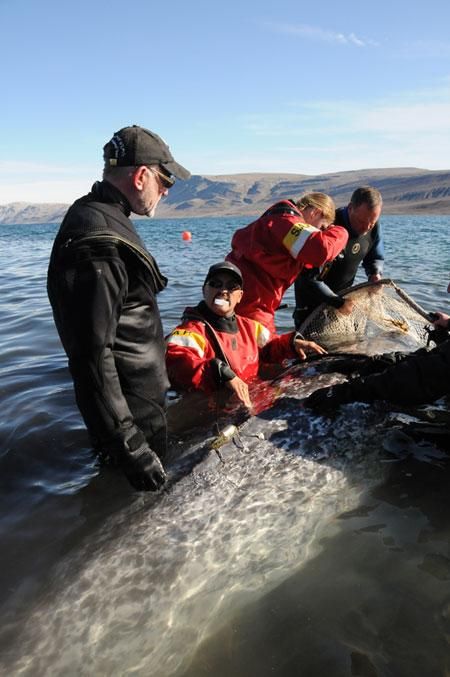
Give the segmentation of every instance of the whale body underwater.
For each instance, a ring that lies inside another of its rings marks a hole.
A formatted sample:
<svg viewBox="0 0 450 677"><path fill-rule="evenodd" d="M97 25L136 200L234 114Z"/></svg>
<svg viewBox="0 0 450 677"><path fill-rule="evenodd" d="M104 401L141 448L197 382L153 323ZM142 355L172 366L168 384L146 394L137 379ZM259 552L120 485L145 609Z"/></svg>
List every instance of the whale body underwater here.
<svg viewBox="0 0 450 677"><path fill-rule="evenodd" d="M294 646L302 646L298 627L294 640L290 624L284 630L285 644L266 637L249 656L239 650L237 637L230 641L231 628L240 628L240 620L250 613L251 623L271 627L271 616L287 582L295 580L296 589L302 590L302 574L322 559L346 518L363 521L379 502L367 497L381 485L394 465L409 459L448 474L448 455L432 443L414 442L404 431L404 424L412 421L412 413L395 414L383 407L351 404L331 418L315 415L301 407L301 400L318 387L344 380L329 368L332 358L325 358L326 372L316 364L294 366L275 382L276 397L270 406L231 429L220 420L221 439L205 430L193 432L189 444L175 440L167 490L155 495L143 494L114 511L49 567L44 590L27 605L27 591L19 587L4 610L1 645L3 674L40 675L151 675L157 677L190 674L303 674L301 666L309 666L308 674L322 674L329 659L324 634L323 645L316 639L315 659L305 651L300 659ZM412 666L404 657L403 638L388 660L379 639L362 647L354 637L342 639L330 652L337 662L329 674L351 674L336 668L340 661L362 661L380 671L366 674L391 674L386 666L397 666L392 674L401 675L403 665L414 675L422 664L418 658ZM446 662L442 623L450 622L449 598L434 590L425 596L428 605L435 601L441 615L433 645L434 661ZM239 664L228 671L222 654L228 646L228 656L239 656ZM317 585L316 597L330 581L326 576ZM285 667L275 662L278 643ZM298 672L287 670L290 654ZM211 648L220 637L220 652ZM333 600L321 601L330 610ZM390 535L398 547L399 535ZM272 645L269 659L264 647ZM440 564L432 559L435 573ZM377 624L367 617L364 624Z"/></svg>
<svg viewBox="0 0 450 677"><path fill-rule="evenodd" d="M204 427L184 444L175 441L186 460L171 464L169 489L156 496L135 493L120 472L98 465L76 405L66 358L56 333L45 289L48 260L59 224L17 224L0 228L2 298L0 322L2 416L0 422L0 675L159 675L179 677L263 677L377 675L381 677L418 677L450 674L450 509L448 452L411 434L410 423L433 415L438 420L441 404L413 413L363 405L345 405L333 420L307 413L295 402L315 388L342 379L338 374L319 373L317 366L305 368L297 382L290 380L271 409L238 425L240 434L218 449L226 465L212 447L219 432L236 419L220 421L220 430ZM166 334L178 323L185 306L198 303L206 266L227 254L232 233L246 223L241 217L170 220L153 219L135 225L170 283L158 300ZM385 216L382 223L388 249L387 270L395 271L396 282L426 309L448 311L448 297L443 281L449 259L448 216ZM278 331L292 330L292 308L277 313ZM398 331L391 343L383 341L375 351L397 350ZM180 245L180 232L189 229L193 241ZM292 289L285 300L294 303Z"/></svg>

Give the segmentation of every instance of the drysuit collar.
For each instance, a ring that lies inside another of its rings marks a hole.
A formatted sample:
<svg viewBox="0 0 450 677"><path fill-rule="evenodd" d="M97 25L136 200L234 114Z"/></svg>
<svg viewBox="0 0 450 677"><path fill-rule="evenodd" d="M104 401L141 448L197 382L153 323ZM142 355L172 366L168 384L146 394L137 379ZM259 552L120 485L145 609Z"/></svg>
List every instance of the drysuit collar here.
<svg viewBox="0 0 450 677"><path fill-rule="evenodd" d="M209 309L205 301L201 301L195 308L186 308L183 315L183 320L196 319L205 320L215 329L222 332L232 334L238 333L238 326L235 313L229 317L223 317L219 316Z"/></svg>
<svg viewBox="0 0 450 677"><path fill-rule="evenodd" d="M95 182L91 190L91 195L94 200L104 203L117 205L126 216L129 217L131 213L131 206L128 200L119 189L112 184L105 180Z"/></svg>

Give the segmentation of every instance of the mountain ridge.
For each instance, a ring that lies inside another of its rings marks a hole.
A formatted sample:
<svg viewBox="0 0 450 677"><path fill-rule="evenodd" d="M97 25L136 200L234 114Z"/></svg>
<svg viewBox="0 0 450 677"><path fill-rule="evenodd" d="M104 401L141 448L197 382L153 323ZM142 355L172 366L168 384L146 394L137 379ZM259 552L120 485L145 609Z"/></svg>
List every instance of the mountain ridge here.
<svg viewBox="0 0 450 677"><path fill-rule="evenodd" d="M167 218L233 216L252 216L261 213L271 204L283 198L297 198L305 192L320 191L330 194L338 207L347 204L354 189L361 185L370 185L379 189L382 194L385 214L450 214L450 170L429 170L411 167L387 169L379 168L354 170L316 175L285 173L244 173L217 175L194 175L187 181L178 181L158 207L157 218ZM14 202L0 206L0 224L6 225L17 223L31 224L60 222L70 205L65 203L45 203Z"/></svg>

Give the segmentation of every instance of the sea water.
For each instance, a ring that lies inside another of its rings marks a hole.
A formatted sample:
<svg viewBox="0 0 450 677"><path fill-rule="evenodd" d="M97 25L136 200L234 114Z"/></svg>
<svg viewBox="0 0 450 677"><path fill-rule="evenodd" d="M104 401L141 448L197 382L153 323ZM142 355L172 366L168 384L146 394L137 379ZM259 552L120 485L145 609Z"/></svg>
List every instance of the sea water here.
<svg viewBox="0 0 450 677"><path fill-rule="evenodd" d="M281 419L275 413L265 421L266 439L253 440L249 450L226 468L193 475L160 497L134 493L120 474L97 465L76 407L65 358L55 331L45 291L46 267L57 224L27 225L1 226L0 385L2 411L0 430L1 665L5 674L49 675L239 675L444 675L450 672L450 505L448 456L430 444L418 443L399 430L385 431L385 414L359 404L331 423L309 413ZM230 218L137 221L139 232L171 282L158 299L166 333L177 323L185 306L198 302L206 269L226 255L233 232L249 220ZM427 310L448 310L447 288L450 264L449 221L447 217L383 217L387 275ZM276 313L279 330L290 330L292 307ZM192 241L181 240L184 229L192 233ZM293 305L292 289L284 300Z"/></svg>

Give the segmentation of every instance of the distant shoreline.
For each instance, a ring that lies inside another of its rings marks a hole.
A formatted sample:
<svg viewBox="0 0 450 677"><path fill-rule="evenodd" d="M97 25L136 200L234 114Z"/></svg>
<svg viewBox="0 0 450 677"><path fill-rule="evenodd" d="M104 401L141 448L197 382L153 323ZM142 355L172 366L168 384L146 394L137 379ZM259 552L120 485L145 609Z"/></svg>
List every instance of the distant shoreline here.
<svg viewBox="0 0 450 677"><path fill-rule="evenodd" d="M187 181L177 181L167 197L158 207L157 219L170 219L234 217L250 218L260 214L269 206L280 199L297 198L306 192L319 191L330 194L338 207L347 204L354 189L362 185L370 185L379 189L383 197L383 214L402 216L450 216L450 170L441 171L412 168L396 168L392 169L366 169L314 176L281 173L275 174L250 173L218 176L194 175ZM70 205L65 203L38 203L15 202L0 206L0 225L52 223L60 223Z"/></svg>
<svg viewBox="0 0 450 677"><path fill-rule="evenodd" d="M157 214L153 219L146 218L138 215L131 214L131 220L136 223L142 223L150 221L168 221L181 222L210 219L219 218L241 218L244 225L252 220L257 218L259 214L255 213L251 214L204 214L196 216L191 215L165 216ZM425 218L443 216L448 216L450 226L450 210L446 212L436 212L428 213L421 211L410 212L406 213L392 212L384 209L381 218L392 216L403 217L405 218L422 216ZM0 227L7 226L54 225L56 229L62 223L63 216L57 220L23 221L0 222Z"/></svg>

